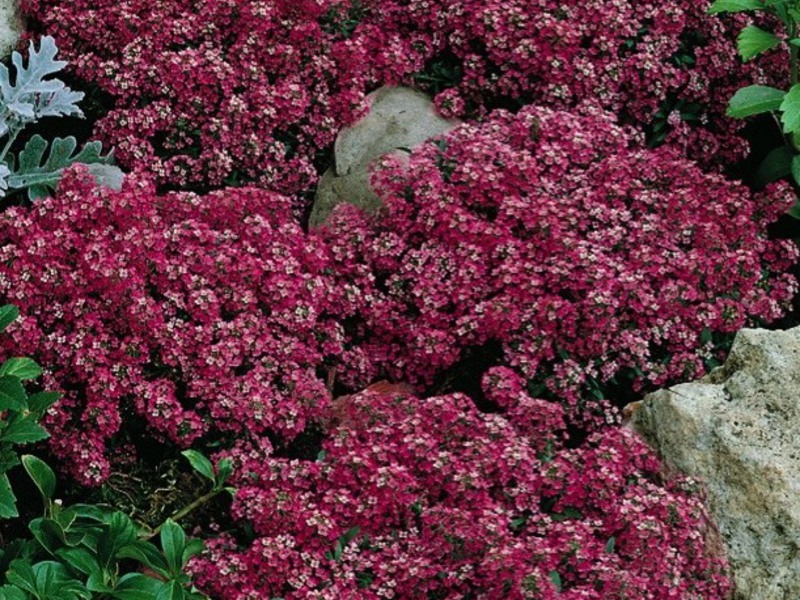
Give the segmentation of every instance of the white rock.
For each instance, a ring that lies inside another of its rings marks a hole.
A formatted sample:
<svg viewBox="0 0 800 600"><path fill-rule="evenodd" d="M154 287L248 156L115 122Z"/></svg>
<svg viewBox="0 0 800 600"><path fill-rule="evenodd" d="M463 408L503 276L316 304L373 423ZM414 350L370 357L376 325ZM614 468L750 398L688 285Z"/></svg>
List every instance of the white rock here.
<svg viewBox="0 0 800 600"><path fill-rule="evenodd" d="M787 331L743 330L738 334L726 364L697 382L679 385L647 396L632 416L631 424L669 464L706 484L710 511L719 528L733 572L737 600L800 600L800 331L799 327Z"/></svg>
<svg viewBox="0 0 800 600"><path fill-rule="evenodd" d="M336 205L346 201L373 213L382 204L369 183L369 167L376 159L390 152L407 153L427 140L452 129L461 121L440 117L430 99L420 92L408 88L385 86L367 96L369 111L365 117L350 127L344 128L337 137L334 148L335 165L324 174L318 185L315 201L310 219L310 226L314 227L322 224Z"/></svg>

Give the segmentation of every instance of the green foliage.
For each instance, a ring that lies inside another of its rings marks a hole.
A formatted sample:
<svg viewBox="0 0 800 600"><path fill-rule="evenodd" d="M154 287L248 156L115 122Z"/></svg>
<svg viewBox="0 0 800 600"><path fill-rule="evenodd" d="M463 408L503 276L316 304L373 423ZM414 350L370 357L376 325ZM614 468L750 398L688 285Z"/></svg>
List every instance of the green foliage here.
<svg viewBox="0 0 800 600"><path fill-rule="evenodd" d="M28 396L22 382L39 376L43 370L29 358L16 357L6 360L0 367L0 511L0 518L18 517L16 502L7 472L20 463L38 490L42 500L43 512L27 524L31 537L5 541L0 551L0 600L202 600L206 597L193 588L185 570L189 560L204 549L201 540L187 538L181 526L171 518L161 526L157 544L151 532L145 531L125 514L106 506L79 504L65 506L56 498L57 476L42 459L32 455L17 456L16 446L45 439L49 435L37 422L60 395L45 391ZM186 451L186 455L195 469L212 482L213 491L191 505L221 491L232 470L230 461L220 461L215 471L209 460L196 451ZM1 306L0 311L0 330L8 326L20 313L13 306Z"/></svg>
<svg viewBox="0 0 800 600"><path fill-rule="evenodd" d="M800 152L800 84L798 80L798 61L800 50L800 39L797 34L800 23L800 0L716 0L709 9L710 14L746 12L761 12L775 17L783 28L783 37L753 25L743 28L738 37L738 50L742 60L747 61L779 46L784 39L787 43L790 74L787 91L764 85L751 85L738 90L730 100L727 111L728 117L743 118L764 113L773 113L777 115L784 135L785 146L771 151L764 160L758 170L757 177L763 184L786 177L791 179L797 190L800 185L800 163L797 159ZM800 220L800 198L788 214Z"/></svg>
<svg viewBox="0 0 800 600"><path fill-rule="evenodd" d="M120 189L123 177L122 170L112 165L113 153L102 156L100 142L89 142L76 155L77 140L73 137L55 139L46 160L43 161L48 144L41 136L35 135L28 141L16 160L10 152L13 143L26 126L48 116L84 116L76 104L83 99L83 93L73 91L58 79L45 79L65 68L67 62L54 60L58 50L52 37L46 36L41 39L39 52L30 42L28 65L24 65L22 56L17 52L12 52L12 61L15 71L14 78L6 65L0 65L0 137L8 136L5 145L0 152L0 197L9 191L26 189L29 201L49 196L49 190L55 188L65 168L78 163L86 165L99 184Z"/></svg>

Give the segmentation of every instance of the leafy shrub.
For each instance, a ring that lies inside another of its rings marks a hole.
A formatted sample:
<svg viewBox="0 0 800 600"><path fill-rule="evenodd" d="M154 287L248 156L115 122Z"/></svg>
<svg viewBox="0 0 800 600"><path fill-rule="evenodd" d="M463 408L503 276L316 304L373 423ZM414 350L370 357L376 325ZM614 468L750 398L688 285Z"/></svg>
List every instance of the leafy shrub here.
<svg viewBox="0 0 800 600"><path fill-rule="evenodd" d="M553 439L547 424L530 434L520 432L502 416L478 413L470 399L460 394L421 399L402 393L368 391L337 400L329 433L318 460L289 460L272 456L268 440L242 444L230 454L238 468L234 514L251 522L256 538L244 548L225 536L208 544L211 552L192 563L198 586L214 596L234 600L273 598L437 598L476 597L497 599L670 598L723 599L730 588L723 575L725 564L713 551L713 537L699 498L687 480L660 484L660 466L642 442L627 430L614 430L594 437L579 450L561 450L555 458L536 454L539 437Z"/></svg>
<svg viewBox="0 0 800 600"><path fill-rule="evenodd" d="M135 178L120 192L93 187L82 169L65 174L58 194L29 208L13 208L0 216L0 296L24 304L23 317L3 346L22 351L51 366L45 382L65 394L56 411L46 417L53 452L81 482L97 484L106 477L119 427L143 422L151 434L185 447L204 435L208 441L249 432L291 441L326 405L330 396L316 369L339 350L340 326L321 317L329 302L328 282L322 271L327 264L290 217L290 200L264 190L234 189L202 197L186 193L156 196L150 186Z"/></svg>
<svg viewBox="0 0 800 600"><path fill-rule="evenodd" d="M794 201L784 187L757 196L715 174L708 175L667 147L647 151L632 144L631 137L602 113L579 115L528 106L515 116L500 110L483 124L467 124L413 152L407 163L386 158L374 181L382 193L386 211L371 218L344 204L336 209L332 223L318 234L329 246L341 292L342 318L348 317L348 349L340 379L352 388L381 376L426 385L463 357L466 350L502 343L502 364L518 369L542 393L575 403L588 389L619 377L633 376L635 388L699 375L705 360L715 358L714 333L734 332L746 324L779 318L796 289L795 279L783 272L798 255L793 243L769 241L765 227Z"/></svg>

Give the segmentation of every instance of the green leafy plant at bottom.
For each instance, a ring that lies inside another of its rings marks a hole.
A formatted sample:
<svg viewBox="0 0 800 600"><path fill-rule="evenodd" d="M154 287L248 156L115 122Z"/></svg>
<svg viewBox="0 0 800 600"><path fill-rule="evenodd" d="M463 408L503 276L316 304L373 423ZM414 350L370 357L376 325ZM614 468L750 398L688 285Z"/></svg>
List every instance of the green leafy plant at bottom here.
<svg viewBox="0 0 800 600"><path fill-rule="evenodd" d="M45 392L28 395L22 382L37 378L42 372L42 368L29 358L10 358L0 365L0 518L19 517L15 498L7 472L20 463L40 493L43 505L42 516L33 519L27 524L31 537L6 540L0 551L0 600L202 600L207 598L194 588L185 570L189 560L203 550L203 541L188 538L182 528L176 521L223 491L234 492L224 484L233 471L230 461L221 460L215 468L207 458L197 451L188 450L183 453L195 471L211 482L211 489L154 530L139 527L127 514L104 505L76 504L67 507L56 497L57 475L44 461L33 455L17 456L16 446L46 439L49 435L37 422L59 397L59 393ZM0 306L0 332L20 315L15 306Z"/></svg>

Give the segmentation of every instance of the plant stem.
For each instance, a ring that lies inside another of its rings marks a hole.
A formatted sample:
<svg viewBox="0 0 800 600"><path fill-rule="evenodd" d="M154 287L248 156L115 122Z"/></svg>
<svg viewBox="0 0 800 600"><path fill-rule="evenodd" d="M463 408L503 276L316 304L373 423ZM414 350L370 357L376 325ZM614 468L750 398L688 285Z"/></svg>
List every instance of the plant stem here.
<svg viewBox="0 0 800 600"><path fill-rule="evenodd" d="M16 138L21 130L22 129L13 129L9 134L9 138L5 145L0 153L0 162L3 162L7 154Z"/></svg>
<svg viewBox="0 0 800 600"><path fill-rule="evenodd" d="M210 500L218 494L222 490L213 489L212 490L178 511L169 517L173 521L177 522L191 512ZM163 523L149 533L145 539L149 539L159 534L165 524Z"/></svg>

